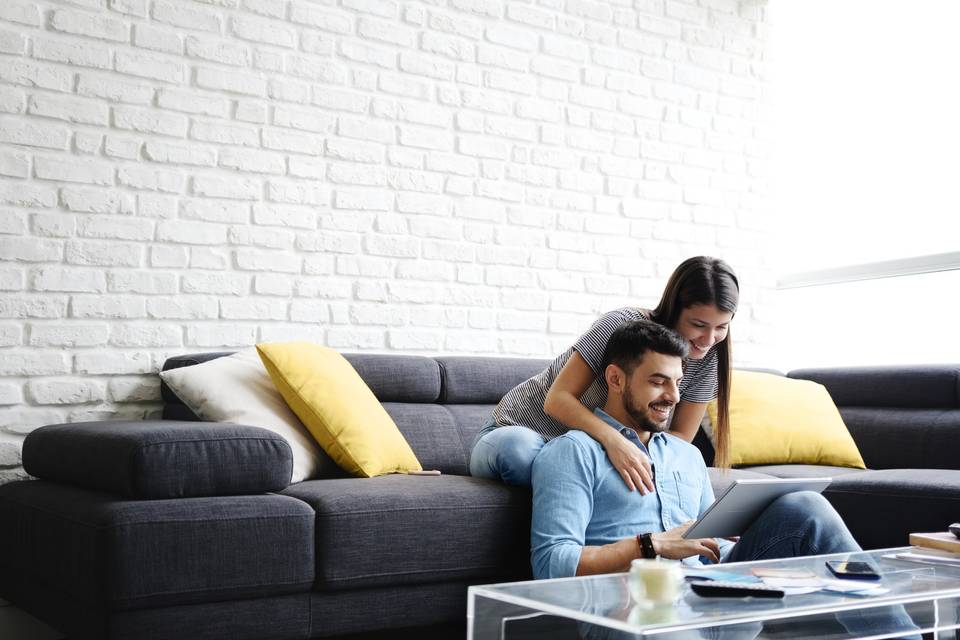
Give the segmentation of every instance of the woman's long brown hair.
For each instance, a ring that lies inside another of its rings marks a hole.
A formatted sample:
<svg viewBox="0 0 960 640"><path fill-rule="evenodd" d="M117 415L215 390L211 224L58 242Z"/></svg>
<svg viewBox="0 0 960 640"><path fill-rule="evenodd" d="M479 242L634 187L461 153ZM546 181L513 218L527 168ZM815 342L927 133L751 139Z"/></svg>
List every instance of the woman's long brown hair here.
<svg viewBox="0 0 960 640"><path fill-rule="evenodd" d="M714 305L722 311L736 314L739 298L739 282L731 267L723 261L712 257L698 256L687 259L678 266L669 278L658 306L653 310L651 319L675 330L683 309L700 304ZM732 339L728 328L727 337L716 345L718 360L718 422L713 426L715 455L713 465L719 467L728 467L729 431L729 409L732 351Z"/></svg>

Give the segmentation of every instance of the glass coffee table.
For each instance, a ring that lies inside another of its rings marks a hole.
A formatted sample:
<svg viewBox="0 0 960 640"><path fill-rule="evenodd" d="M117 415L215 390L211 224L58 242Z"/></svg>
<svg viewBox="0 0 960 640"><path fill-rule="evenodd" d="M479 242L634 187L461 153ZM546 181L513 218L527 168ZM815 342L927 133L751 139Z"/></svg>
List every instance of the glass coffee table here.
<svg viewBox="0 0 960 640"><path fill-rule="evenodd" d="M592 640L628 640L647 637L668 640L707 638L749 640L756 638L913 638L958 639L960 596L960 566L917 563L883 557L910 549L902 548L778 560L723 564L715 570L746 575L755 567L809 570L821 577L832 579L824 564L826 560L859 560L873 563L883 575L878 585L890 590L880 595L859 596L821 591L776 599L758 598L705 598L695 595L687 584L676 604L655 607L632 601L625 573L596 576L473 586L468 590L468 640L558 640L586 638Z"/></svg>

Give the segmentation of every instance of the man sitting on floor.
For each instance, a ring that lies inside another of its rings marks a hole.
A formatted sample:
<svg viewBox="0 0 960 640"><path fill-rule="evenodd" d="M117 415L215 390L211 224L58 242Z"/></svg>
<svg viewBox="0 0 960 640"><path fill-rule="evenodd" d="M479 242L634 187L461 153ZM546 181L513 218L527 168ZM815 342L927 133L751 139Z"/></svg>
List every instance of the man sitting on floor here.
<svg viewBox="0 0 960 640"><path fill-rule="evenodd" d="M679 400L677 385L683 373L682 362L687 353L686 341L669 329L650 321L638 321L621 327L610 337L605 353L603 374L609 388L605 408L594 412L647 454L654 469L656 491L645 494L629 491L600 444L582 431L572 430L550 441L536 457L533 468L532 566L536 579L626 571L634 558L659 556L694 563L700 558L713 562L729 562L858 551L862 550L827 500L815 492L793 492L773 502L735 544L726 540L681 538L683 533L715 499L701 452L689 443L666 433L672 408Z"/></svg>

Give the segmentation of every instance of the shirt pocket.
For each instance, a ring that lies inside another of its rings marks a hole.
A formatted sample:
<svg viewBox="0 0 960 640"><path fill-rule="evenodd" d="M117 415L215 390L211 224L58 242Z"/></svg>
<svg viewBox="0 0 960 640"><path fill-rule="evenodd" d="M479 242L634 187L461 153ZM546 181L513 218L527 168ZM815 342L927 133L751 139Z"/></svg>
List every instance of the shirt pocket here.
<svg viewBox="0 0 960 640"><path fill-rule="evenodd" d="M692 474L679 471L674 471L661 480L661 490L665 493L662 497L662 504L665 516L668 521L663 524L671 528L698 517L701 498L701 488L699 478Z"/></svg>

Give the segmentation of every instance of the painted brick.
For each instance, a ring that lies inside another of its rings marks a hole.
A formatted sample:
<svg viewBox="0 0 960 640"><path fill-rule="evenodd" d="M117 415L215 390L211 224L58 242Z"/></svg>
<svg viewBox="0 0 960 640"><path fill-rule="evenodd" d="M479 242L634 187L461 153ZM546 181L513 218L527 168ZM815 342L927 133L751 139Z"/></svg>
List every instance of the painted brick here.
<svg viewBox="0 0 960 640"><path fill-rule="evenodd" d="M169 54L181 54L184 47L183 36L175 30L151 25L137 24L134 28L133 42L136 47Z"/></svg>
<svg viewBox="0 0 960 640"><path fill-rule="evenodd" d="M70 369L70 363L67 355L59 351L50 351L35 349L30 351L5 351L3 359L0 359L0 376L32 376L55 375L69 373Z"/></svg>
<svg viewBox="0 0 960 640"><path fill-rule="evenodd" d="M222 40L213 39L206 37L188 36L185 41L185 50L188 57L194 58L236 66L248 66L252 59L249 46L245 44Z"/></svg>
<svg viewBox="0 0 960 640"><path fill-rule="evenodd" d="M111 163L89 160L79 163L75 161L65 159L48 157L35 157L34 162L34 174L40 179L103 185L111 185L114 181L114 168Z"/></svg>
<svg viewBox="0 0 960 640"><path fill-rule="evenodd" d="M117 182L122 185L129 186L136 189L142 189L175 193L181 191L185 182L184 176L176 172L136 166L123 166L117 170Z"/></svg>
<svg viewBox="0 0 960 640"><path fill-rule="evenodd" d="M154 0L151 16L155 21L178 27L217 33L221 30L221 18L215 11L168 0Z"/></svg>
<svg viewBox="0 0 960 640"><path fill-rule="evenodd" d="M74 358L74 369L76 373L91 375L145 374L154 372L149 352L98 352L96 353L79 353Z"/></svg>
<svg viewBox="0 0 960 640"><path fill-rule="evenodd" d="M177 279L174 274L139 271L132 271L120 270L107 273L107 284L109 292L122 293L167 294L173 294L177 288Z"/></svg>
<svg viewBox="0 0 960 640"><path fill-rule="evenodd" d="M210 319L217 318L219 314L218 298L203 296L191 296L179 295L167 297L152 298L147 300L147 315L152 318L161 319Z"/></svg>
<svg viewBox="0 0 960 640"><path fill-rule="evenodd" d="M110 69L112 65L112 57L110 48L97 43L64 41L60 39L38 36L33 39L33 57L37 59L46 60L74 65L92 67L103 69Z"/></svg>
<svg viewBox="0 0 960 640"><path fill-rule="evenodd" d="M134 243L100 242L81 240L68 240L65 247L65 261L69 264L84 266L116 266L137 267L141 265L143 254L143 246Z"/></svg>
<svg viewBox="0 0 960 640"><path fill-rule="evenodd" d="M106 278L103 272L99 270L66 269L57 267L47 267L37 270L31 274L31 288L35 291L80 292L103 292L106 288Z"/></svg>
<svg viewBox="0 0 960 640"><path fill-rule="evenodd" d="M100 318L105 319L138 318L145 316L145 301L142 297L126 296L75 295L70 297L70 318Z"/></svg>
<svg viewBox="0 0 960 640"><path fill-rule="evenodd" d="M298 78L317 81L328 84L345 84L347 79L347 69L342 65L320 57L288 54L286 62L286 72Z"/></svg>
<svg viewBox="0 0 960 640"><path fill-rule="evenodd" d="M57 31L117 42L129 42L129 27L124 21L106 15L69 9L61 9L53 12L50 22L51 28Z"/></svg>
<svg viewBox="0 0 960 640"><path fill-rule="evenodd" d="M70 136L69 130L64 127L47 123L18 120L11 117L0 118L0 142L60 150L66 149Z"/></svg>
<svg viewBox="0 0 960 640"><path fill-rule="evenodd" d="M27 395L34 404L45 405L70 404L82 404L103 401L106 397L106 387L104 383L95 381L66 380L38 380L28 382L26 386Z"/></svg>
<svg viewBox="0 0 960 640"><path fill-rule="evenodd" d="M261 96L266 95L266 80L259 76L252 73L232 71L207 67L198 67L195 72L195 79L198 87L215 91L222 91L246 95Z"/></svg>

